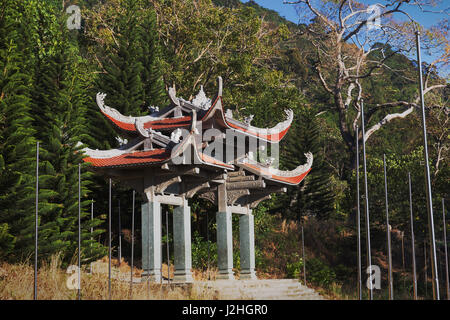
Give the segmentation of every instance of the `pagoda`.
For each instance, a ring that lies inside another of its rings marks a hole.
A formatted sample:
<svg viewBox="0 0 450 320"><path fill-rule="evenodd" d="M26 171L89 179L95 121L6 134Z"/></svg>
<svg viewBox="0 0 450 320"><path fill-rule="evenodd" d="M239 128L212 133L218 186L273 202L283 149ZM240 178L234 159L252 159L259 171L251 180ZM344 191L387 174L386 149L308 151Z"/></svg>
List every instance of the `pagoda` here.
<svg viewBox="0 0 450 320"><path fill-rule="evenodd" d="M158 107L150 107L151 115L138 117L126 116L104 103L106 94L98 93L96 99L100 111L116 126L121 136L119 148L108 150L83 149L86 155L84 161L90 164L92 169L105 176L117 180L141 193L146 201L142 206L142 260L143 276L155 281L161 281L161 204L173 205L174 267L174 282L192 282L191 241L191 214L188 202L195 194L217 206L216 214L219 279L234 279L233 271L232 214L239 214L240 252L240 279L255 279L254 222L252 211L260 202L271 197L273 193L286 192L287 186L299 184L311 170L313 159L312 153L305 153L308 162L291 171L276 169L277 159L272 156L278 145L289 129L293 120L293 112L288 109L286 120L271 128L258 128L251 125L252 115L242 121L234 119L231 109L224 112L222 100L222 79L218 77L218 94L213 100L209 99L201 88L197 96L190 101L176 96L175 88L169 88L170 105L160 111ZM271 158L265 154L271 149Z"/></svg>

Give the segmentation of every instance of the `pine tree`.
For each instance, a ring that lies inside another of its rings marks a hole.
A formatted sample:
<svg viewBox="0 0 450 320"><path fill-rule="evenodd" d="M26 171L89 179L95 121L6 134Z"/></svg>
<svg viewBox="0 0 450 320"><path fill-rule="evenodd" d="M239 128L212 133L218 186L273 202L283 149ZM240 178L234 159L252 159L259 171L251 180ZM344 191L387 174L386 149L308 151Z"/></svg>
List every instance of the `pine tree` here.
<svg viewBox="0 0 450 320"><path fill-rule="evenodd" d="M29 253L32 244L31 239L34 233L24 236L23 231L34 225L35 160L36 144L33 137L34 131L31 124L30 109L30 90L31 78L26 67L26 59L24 52L20 46L21 34L27 32L18 20L24 9L20 1L0 1L2 13L0 17L0 151L0 241L2 242L0 256L7 256L11 261L20 257L21 252L25 255ZM16 248L24 248L20 253Z"/></svg>
<svg viewBox="0 0 450 320"><path fill-rule="evenodd" d="M330 188L331 182L330 178L331 174L325 162L321 144L319 126L313 110L308 109L304 109L300 117L300 121L294 123L289 132L285 149L285 164L289 169L293 169L301 163L307 162L304 153L309 152L313 153L314 159L311 171L303 181L296 187L289 188L288 195L288 201L289 215L295 219L300 220L302 216L314 216L320 219L327 219L334 209L334 195Z"/></svg>
<svg viewBox="0 0 450 320"><path fill-rule="evenodd" d="M45 241L41 241L40 250L41 256L47 256L58 252L62 252L66 261L70 260L77 250L78 238L78 164L82 163L81 147L77 145L87 134L86 118L86 101L85 92L81 86L81 71L78 67L78 53L76 43L72 43L67 29L57 27L64 24L58 16L58 7L47 4L41 3L36 5L36 15L38 26L35 38L42 39L49 35L45 34L51 32L52 42L40 42L35 45L35 50L36 61L34 91L32 104L34 109L33 116L38 139L42 142L42 161L43 167L41 178L41 192L47 195L44 203L40 204L41 211L40 237ZM82 201L82 216L85 222L82 228L83 248L89 248L89 254L86 258L95 258L104 253L104 248L90 239L89 229L91 225L98 226L101 222L98 218L93 221L85 220L89 214L86 209L90 201ZM86 172L84 163L81 178L83 182L82 193L83 200L89 191L87 187L90 183L91 174ZM98 229L97 234L102 232Z"/></svg>
<svg viewBox="0 0 450 320"><path fill-rule="evenodd" d="M166 96L162 74L162 51L159 42L156 21L156 16L153 10L152 5L140 0L122 0L120 8L123 12L111 26L114 30L114 38L112 49L103 56L102 63L103 70L99 74L93 95L99 91L107 94L106 104L118 109L122 114L136 116L149 114L149 106L156 106L163 107L166 102ZM117 147L116 137L121 134L100 111L94 101L87 115L91 135L84 140L91 148L108 149ZM118 185L113 187L113 226L115 231L117 224L117 205L119 196L122 204L122 219L127 220L126 210L132 206L131 199L131 189ZM96 207L101 211L107 211L108 205L108 199L107 195L108 185L104 178L97 175L94 179L95 183L91 188L97 196L96 201ZM113 245L116 240L113 234ZM112 16L118 13L113 11Z"/></svg>
<svg viewBox="0 0 450 320"><path fill-rule="evenodd" d="M156 19L156 14L152 9L146 8L143 14L139 27L140 40L142 52L138 59L141 63L142 66L141 79L143 87L143 94L144 106L150 106L150 105L162 107L166 104L166 93L164 85L161 67L162 61L162 54L157 32L151 32L157 30Z"/></svg>
<svg viewBox="0 0 450 320"><path fill-rule="evenodd" d="M144 113L144 92L141 77L142 69L142 49L139 43L141 33L139 25L140 9L140 0L124 0L122 4L125 13L120 17L115 30L116 35L114 44L103 64L104 72L100 74L97 85L98 90L107 94L106 100L107 104L116 107L121 114L130 115L140 115ZM114 126L99 111L97 107L90 110L90 115L92 125L91 129L92 137L90 140L94 147L101 149L108 149L116 146L117 142L115 138L117 136Z"/></svg>

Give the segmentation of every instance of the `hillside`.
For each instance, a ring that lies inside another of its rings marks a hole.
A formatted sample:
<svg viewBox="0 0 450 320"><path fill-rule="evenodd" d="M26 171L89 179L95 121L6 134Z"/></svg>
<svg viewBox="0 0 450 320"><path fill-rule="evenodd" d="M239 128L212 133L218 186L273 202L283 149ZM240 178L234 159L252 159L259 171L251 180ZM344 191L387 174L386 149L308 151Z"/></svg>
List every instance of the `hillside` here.
<svg viewBox="0 0 450 320"><path fill-rule="evenodd" d="M285 138L280 142L278 165L283 170L293 169L306 161L305 152L314 154L312 170L301 183L260 203L254 211L257 273L262 278L302 278L305 263L307 283L332 299L354 299L357 285L356 224L357 210L356 155L360 157L360 205L364 209L361 145L361 110L365 107L369 205L372 248L372 260L382 269L382 289L375 294L377 299L387 298L386 221L383 157L386 153L389 215L393 245L395 297L411 298L411 254L408 173L412 180L412 205L420 299L432 298L428 226L417 61L408 57L408 52L415 52L415 40L409 25L387 18L385 30L400 29L403 35L383 37L362 27L354 33L372 41L364 46L351 37L353 30L344 30L341 38L337 3L331 2L321 8L331 19L309 19L306 24L297 25L252 1L244 4L237 0L160 1L156 0L79 0L81 23L79 28L67 28L68 18L62 1L0 0L0 150L0 262L14 269L34 254L34 245L37 141L39 145L39 264L43 266L59 253L61 271L70 264L78 249L78 164L82 163L82 147L104 150L120 147L117 128L100 113L95 100L97 92L107 93L106 102L124 115L147 116L152 106L164 107L169 104L168 88L175 85L177 96L190 101L202 88L209 98L217 93L216 78L222 76L224 108L231 110L235 119L253 118L251 125L263 128L275 126L286 118L285 110L293 110L294 120ZM423 46L440 54L441 60L423 65L428 142L440 281L444 282L444 229L441 202L448 208L450 172L448 164L450 135L449 108L450 86L447 78L440 76L449 61L449 40L445 22L432 29L423 29ZM85 266L107 255L109 200L107 180L83 163L81 169L82 262ZM189 203L191 210L193 266L200 273L217 261L215 205L195 196ZM119 233L123 242L122 255L128 263L131 258L132 189L113 180L112 255L118 256ZM233 215L234 269L240 268L238 217ZM141 215L136 213L135 263L140 268L141 250ZM163 250L163 261L173 260L172 218L168 220L169 258ZM303 226L305 232L306 262L302 257L300 232ZM363 276L366 257L364 227L362 233ZM145 199L137 194L135 205L140 208ZM174 207L165 206L170 218ZM366 212L361 209L361 226ZM91 220L91 204L95 212Z"/></svg>

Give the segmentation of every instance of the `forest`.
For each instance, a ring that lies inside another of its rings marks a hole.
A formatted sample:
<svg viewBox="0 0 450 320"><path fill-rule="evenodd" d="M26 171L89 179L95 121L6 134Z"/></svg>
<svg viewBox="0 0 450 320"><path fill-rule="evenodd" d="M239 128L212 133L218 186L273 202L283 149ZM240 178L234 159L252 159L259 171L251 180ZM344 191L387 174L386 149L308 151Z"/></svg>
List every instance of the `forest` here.
<svg viewBox="0 0 450 320"><path fill-rule="evenodd" d="M190 100L202 86L209 97L216 93L216 77L223 77L223 102L239 120L254 114L253 125L260 127L271 127L284 120L284 109L294 110L294 123L280 146L280 168L292 169L306 160L304 153L312 152L314 156L312 171L300 185L261 203L255 211L256 266L259 277L303 278L304 264L308 284L336 298L356 298L357 276L357 151L360 165L359 183L361 195L363 190L361 147L364 138L367 146L367 171L373 262L383 270L382 289L376 291L376 298L387 298L386 222L383 158L386 154L390 222L393 248L394 286L397 296L411 299L412 281L408 172L411 176L419 297L432 298L429 244L427 204L417 58L415 54L415 27L421 31L423 51L432 54L434 62L423 62L428 147L441 292L445 293L444 237L443 212L449 207L450 173L449 165L450 29L448 19L438 20L433 28L426 28L407 19L396 19L411 1L381 1L385 6L380 30L368 30L355 12L364 12L368 5L355 1L293 1L299 15L298 25L251 1L243 3L237 0L0 0L0 262L18 263L32 258L34 253L36 170L36 146L39 141L39 262L45 261L58 252L66 268L78 252L78 165L82 163L82 261L85 266L107 255L108 182L82 161L84 147L106 150L121 144L116 128L100 113L95 101L96 92L107 93L106 101L125 115L147 115L152 106L164 107L169 104L167 89L175 84L178 95ZM215 263L215 206L202 199L192 201L193 267L202 270ZM113 252L116 257L120 234L122 238L122 257L130 261L132 190L113 181ZM80 28L69 28L71 15L66 9L73 4L81 9ZM140 252L140 214L136 214L136 253ZM361 135L361 106L364 102L366 135ZM305 232L306 260L302 258L300 228ZM234 254L234 267L239 267L238 240ZM364 200L361 196L361 224L364 227ZM366 248L363 244L363 271L365 276ZM233 230L237 233L238 222L233 220ZM143 201L137 196L136 207Z"/></svg>

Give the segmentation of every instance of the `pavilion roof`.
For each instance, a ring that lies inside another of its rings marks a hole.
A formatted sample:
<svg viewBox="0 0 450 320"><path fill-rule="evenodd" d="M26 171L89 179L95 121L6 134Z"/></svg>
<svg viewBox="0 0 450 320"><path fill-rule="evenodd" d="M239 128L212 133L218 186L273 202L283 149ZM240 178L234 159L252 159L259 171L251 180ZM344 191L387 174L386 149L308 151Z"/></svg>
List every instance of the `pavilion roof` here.
<svg viewBox="0 0 450 320"><path fill-rule="evenodd" d="M124 116L114 108L106 106L104 100L105 94L97 93L97 103L102 113L116 125L130 140L118 148L109 150L95 150L88 148L82 149L87 156L82 160L91 164L91 168L109 176L119 178L134 188L143 191L146 179L150 178L156 197L164 197L165 203L180 204L174 194L184 195L189 198L196 194L205 199L217 204L219 186L225 184L227 206L231 206L235 212L246 214L260 202L270 198L271 193L286 192L285 185L298 185L310 172L313 160L312 153L306 153L307 162L292 170L281 170L271 167L271 158L265 164L253 160L251 155L257 147L245 144L244 153L226 163L212 152L206 151L209 144L216 141L216 137L203 141L203 129L216 128L227 135L229 131L272 143L278 143L287 133L293 120L293 112L288 109L286 120L269 129L255 127L250 124L251 119L242 122L233 118L230 110L224 114L222 100L222 81L219 77L219 91L213 102L205 95L202 88L197 96L190 102L176 96L175 88L168 89L172 105L161 111L155 107L150 115L139 117ZM222 146L227 143L222 140Z"/></svg>
<svg viewBox="0 0 450 320"><path fill-rule="evenodd" d="M136 124L137 121L143 124L144 129L149 129L165 131L171 131L178 128L188 128L192 119L192 111L196 111L198 122L209 123L213 122L215 127L223 130L230 129L242 134L273 143L278 143L286 134L290 127L293 120L293 114L292 110L286 110L287 117L285 121L278 123L274 128L259 128L251 125L250 123L253 116L248 117L245 122L234 119L230 109L225 113L223 109L222 92L222 81L219 76L219 91L212 104L211 99L207 98L202 88L196 97L190 102L176 96L175 88L169 88L169 96L172 104L160 112L158 107L148 116L135 117L122 115L117 109L107 106L104 101L106 94L98 93L96 100L101 112L113 123L120 129L129 135L138 135Z"/></svg>
<svg viewBox="0 0 450 320"><path fill-rule="evenodd" d="M173 137L170 138L157 132L151 133L154 139L152 145L159 143L159 147L148 150L137 150L144 145L145 141L137 139L118 149L104 150L94 150L87 147L83 150L87 156L84 161L90 163L94 168L101 169L140 167L149 167L160 166L164 163L175 163L207 166L222 169L228 171L241 170L245 170L252 174L262 177L267 180L288 185L298 185L310 171L312 166L313 158L311 153L306 153L307 163L299 166L295 170L286 171L273 168L267 165L254 161L247 157L234 163L226 163L202 151L196 144L196 134L195 129L192 129L187 136L182 141L174 142ZM195 128L195 121L192 121L191 127ZM185 158L186 153L190 158Z"/></svg>

